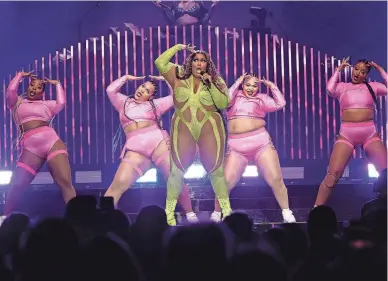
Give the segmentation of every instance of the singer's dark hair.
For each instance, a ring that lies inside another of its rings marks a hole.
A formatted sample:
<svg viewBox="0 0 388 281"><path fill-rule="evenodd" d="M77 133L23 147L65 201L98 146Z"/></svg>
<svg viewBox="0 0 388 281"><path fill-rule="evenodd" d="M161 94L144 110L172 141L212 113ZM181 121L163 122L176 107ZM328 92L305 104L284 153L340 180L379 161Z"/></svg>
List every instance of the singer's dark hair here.
<svg viewBox="0 0 388 281"><path fill-rule="evenodd" d="M367 87L373 99L377 109L378 107L378 102L377 97L373 89L366 79L364 82L364 83ZM360 59L355 63L364 63L367 67L367 72L368 74L371 70L371 66L369 61L365 59Z"/></svg>
<svg viewBox="0 0 388 281"><path fill-rule="evenodd" d="M214 84L222 93L226 95L227 93L224 83L219 83L219 79L220 75L216 67L209 54L201 49L190 54L187 58L185 62L181 67L177 67L176 70L176 75L177 79L181 80L185 80L189 78L192 74L192 63L194 59L197 54L201 54L205 56L207 62L206 73L210 75L212 80Z"/></svg>

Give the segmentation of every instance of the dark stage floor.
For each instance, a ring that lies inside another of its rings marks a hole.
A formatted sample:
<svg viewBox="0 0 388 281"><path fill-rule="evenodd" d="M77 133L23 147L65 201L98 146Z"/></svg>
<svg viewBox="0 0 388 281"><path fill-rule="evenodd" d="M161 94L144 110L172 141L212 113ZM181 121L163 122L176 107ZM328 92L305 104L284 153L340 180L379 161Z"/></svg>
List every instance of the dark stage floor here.
<svg viewBox="0 0 388 281"><path fill-rule="evenodd" d="M239 186L232 192L230 197L233 210L240 210L247 213L251 217L255 224L270 224L282 222L281 213L276 201L271 190L268 186ZM359 217L362 205L367 201L373 199L375 195L372 188L372 184L341 184L337 186L329 203L335 210L339 221L345 221L355 217ZM20 211L25 212L32 216L57 216L63 214L65 207L58 189L52 186L48 187L31 187L29 191L25 194L19 208ZM129 216L131 220L135 220L137 214L142 207L149 205L155 205L164 206L166 191L165 187L161 187L147 188L148 187L131 189L125 193L119 203L119 208ZM290 206L294 213L297 221L302 222L306 221L308 213L313 206L318 187L309 185L289 185L288 190L290 201ZM200 220L208 220L213 209L214 193L209 185L189 186L194 211L198 214ZM76 187L78 195L92 195L98 197L104 194L105 189L88 189ZM178 204L177 213L179 222L183 217L182 210ZM4 199L5 190L0 190Z"/></svg>

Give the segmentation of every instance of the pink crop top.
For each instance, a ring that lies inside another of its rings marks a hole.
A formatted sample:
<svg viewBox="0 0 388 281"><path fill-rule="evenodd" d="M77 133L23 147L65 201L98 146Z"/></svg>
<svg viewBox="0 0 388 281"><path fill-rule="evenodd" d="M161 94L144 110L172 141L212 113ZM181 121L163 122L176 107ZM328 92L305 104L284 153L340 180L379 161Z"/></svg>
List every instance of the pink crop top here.
<svg viewBox="0 0 388 281"><path fill-rule="evenodd" d="M266 94L258 94L253 98L249 98L245 96L241 90L238 90L240 83L237 82L231 86L228 91L230 99L230 103L226 115L228 120L246 117L258 119L264 119L267 112L274 112L279 110L286 106L286 102L284 97L281 92L277 87L270 90L272 91L273 98Z"/></svg>
<svg viewBox="0 0 388 281"><path fill-rule="evenodd" d="M61 111L64 107L66 103L66 98L64 90L59 82L56 86L56 92L57 100L45 100L31 101L26 99L22 99L17 95L17 91L19 84L23 78L21 74L17 74L11 81L8 87L6 92L7 106L9 109L14 110L15 116L15 122L18 126L29 121L35 120L39 120L47 122L50 122L53 117ZM19 98L20 100L19 105L18 102Z"/></svg>
<svg viewBox="0 0 388 281"><path fill-rule="evenodd" d="M127 126L135 122L146 121L150 121L157 122L154 112L153 108L150 102L138 102L134 99L122 94L118 92L121 87L127 82L126 76L124 76L114 81L107 87L107 91L108 97L110 101L114 107L119 113L120 122L123 129ZM170 90L170 95L166 97L155 99L153 100L158 118L166 112L173 107L173 97L171 94L172 90L168 83Z"/></svg>
<svg viewBox="0 0 388 281"><path fill-rule="evenodd" d="M364 83L360 84L346 83L342 82L338 82L339 76L339 72L340 71L336 70L332 77L328 80L327 87L327 92L330 96L339 100L341 110L350 109L357 109L366 108L373 109L375 108L375 104L371 94L368 89L368 88ZM383 96L387 95L387 73L382 70L381 75L385 82L385 85L381 83L377 82L370 82L369 84L372 88L376 96Z"/></svg>

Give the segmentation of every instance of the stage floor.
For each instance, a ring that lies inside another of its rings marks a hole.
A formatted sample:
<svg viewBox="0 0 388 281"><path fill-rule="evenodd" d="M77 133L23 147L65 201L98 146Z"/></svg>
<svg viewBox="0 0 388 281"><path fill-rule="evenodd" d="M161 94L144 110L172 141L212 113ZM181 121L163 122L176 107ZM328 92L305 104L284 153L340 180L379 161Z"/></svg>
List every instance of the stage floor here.
<svg viewBox="0 0 388 281"><path fill-rule="evenodd" d="M232 208L235 210L246 212L251 218L255 224L272 224L282 222L281 211L274 197L271 189L267 186L238 186L230 195ZM330 201L328 205L334 208L339 221L346 221L350 219L359 217L362 205L376 196L373 191L372 184L339 184L334 191ZM25 212L31 216L61 216L64 212L65 206L63 202L58 188L52 186L45 188L32 186L25 194L19 207L19 211ZM128 190L123 196L119 203L119 208L130 217L133 222L136 218L137 214L142 207L150 205L157 205L164 207L166 192L165 186L151 188L137 188ZM290 202L290 207L293 211L298 222L305 222L309 212L313 206L316 195L318 190L318 186L304 185L288 185L288 191ZM200 220L208 220L214 207L214 194L210 185L189 185L190 192L193 208L198 215ZM88 189L76 187L78 195L92 195L98 198L104 194L105 189ZM185 217L178 203L177 212L178 221ZM6 189L2 189L0 193L4 199ZM0 209L2 209L3 204L1 204Z"/></svg>

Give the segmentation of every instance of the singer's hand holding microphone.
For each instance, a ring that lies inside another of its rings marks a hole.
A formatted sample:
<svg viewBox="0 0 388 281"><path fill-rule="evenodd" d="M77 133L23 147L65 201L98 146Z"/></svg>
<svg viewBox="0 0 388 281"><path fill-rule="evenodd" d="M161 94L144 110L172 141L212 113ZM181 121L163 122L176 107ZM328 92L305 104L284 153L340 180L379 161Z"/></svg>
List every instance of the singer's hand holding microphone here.
<svg viewBox="0 0 388 281"><path fill-rule="evenodd" d="M199 76L200 74L202 82L207 86L210 87L212 82L211 77L208 73L205 72L200 70L201 69L197 69L196 71Z"/></svg>

